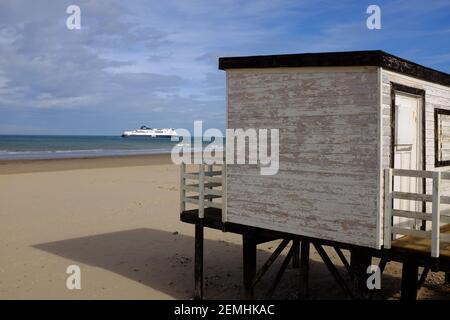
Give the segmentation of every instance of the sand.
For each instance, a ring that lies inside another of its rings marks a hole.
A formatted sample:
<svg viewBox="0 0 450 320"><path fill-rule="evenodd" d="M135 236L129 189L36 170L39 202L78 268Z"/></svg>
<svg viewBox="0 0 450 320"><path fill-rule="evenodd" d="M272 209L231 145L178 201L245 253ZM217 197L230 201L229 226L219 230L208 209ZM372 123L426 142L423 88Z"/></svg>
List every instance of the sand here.
<svg viewBox="0 0 450 320"><path fill-rule="evenodd" d="M0 299L190 299L193 292L193 226L179 222L179 168L172 164L169 156L147 156L61 160L19 161L0 162ZM238 299L242 292L241 238L236 235L208 229L205 232L205 296L210 299ZM336 284L316 253L312 250L311 277L311 299L345 299L342 290ZM443 273L432 273L418 296L422 299L450 299L450 289L442 286ZM290 265L274 297L281 299L295 299L299 272ZM399 264L389 263L382 285L387 298L399 298L400 272ZM66 286L66 268L71 265L79 265L81 272L81 290L69 290ZM273 269L256 288L257 296L263 297L281 261L277 261ZM262 264L277 244L273 242L258 246L258 264ZM345 269L338 263L336 254L331 255L343 274Z"/></svg>

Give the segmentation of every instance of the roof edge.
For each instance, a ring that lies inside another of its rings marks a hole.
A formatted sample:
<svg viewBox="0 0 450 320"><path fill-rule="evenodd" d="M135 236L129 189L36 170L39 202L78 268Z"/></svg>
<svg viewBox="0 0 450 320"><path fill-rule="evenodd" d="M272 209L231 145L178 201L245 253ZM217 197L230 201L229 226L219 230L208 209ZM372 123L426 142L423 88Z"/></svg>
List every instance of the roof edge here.
<svg viewBox="0 0 450 320"><path fill-rule="evenodd" d="M249 68L279 68L302 67L338 67L343 66L347 67L352 66L375 66L419 79L439 84L446 86L450 86L450 74L427 67L418 64L385 52L381 50L368 50L366 51L355 51L333 52L291 54L250 56L236 57L223 57L219 58L219 69L223 70Z"/></svg>

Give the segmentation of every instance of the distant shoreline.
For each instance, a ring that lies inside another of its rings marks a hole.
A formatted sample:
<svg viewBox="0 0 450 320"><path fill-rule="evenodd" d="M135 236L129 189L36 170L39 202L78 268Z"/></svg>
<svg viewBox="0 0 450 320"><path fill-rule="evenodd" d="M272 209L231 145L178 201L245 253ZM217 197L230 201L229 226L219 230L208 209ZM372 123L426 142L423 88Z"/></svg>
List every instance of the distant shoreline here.
<svg viewBox="0 0 450 320"><path fill-rule="evenodd" d="M82 159L106 158L111 157L124 157L147 156L163 154L170 154L172 150L104 150L100 151L96 150L68 150L64 151L60 151L24 152L12 152L9 156L5 154L0 154L0 162L5 162L28 161L51 160Z"/></svg>
<svg viewBox="0 0 450 320"><path fill-rule="evenodd" d="M172 164L171 156L170 153L153 153L155 154L137 155L101 156L93 157L63 158L39 159L27 159L5 160L0 160L0 175L23 173L61 171L87 169L109 168L122 167L144 166L153 165Z"/></svg>

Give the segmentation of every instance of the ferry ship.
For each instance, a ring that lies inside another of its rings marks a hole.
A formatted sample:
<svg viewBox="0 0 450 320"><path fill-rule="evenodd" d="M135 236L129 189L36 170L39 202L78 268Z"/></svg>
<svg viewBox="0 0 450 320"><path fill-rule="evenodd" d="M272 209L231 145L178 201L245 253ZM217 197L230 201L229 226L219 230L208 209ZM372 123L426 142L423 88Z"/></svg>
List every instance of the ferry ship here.
<svg viewBox="0 0 450 320"><path fill-rule="evenodd" d="M170 138L178 136L175 130L176 129L171 128L167 129L168 128L150 128L146 126L141 126L140 128L132 131L126 131L122 133L122 137L139 137L160 138Z"/></svg>

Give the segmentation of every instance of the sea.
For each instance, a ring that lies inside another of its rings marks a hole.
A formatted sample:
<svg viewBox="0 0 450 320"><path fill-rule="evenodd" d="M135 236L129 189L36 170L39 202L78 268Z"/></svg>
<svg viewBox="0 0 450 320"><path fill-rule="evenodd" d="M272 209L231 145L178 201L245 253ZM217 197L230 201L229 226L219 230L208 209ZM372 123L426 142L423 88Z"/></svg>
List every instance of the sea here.
<svg viewBox="0 0 450 320"><path fill-rule="evenodd" d="M168 138L129 137L125 138L118 136L68 136L46 135L0 135L0 160L52 159L65 158L75 158L137 155L160 154L169 154L174 146L184 144L185 147L194 146L194 138L189 141L172 141ZM201 145L205 146L211 142L204 142Z"/></svg>

